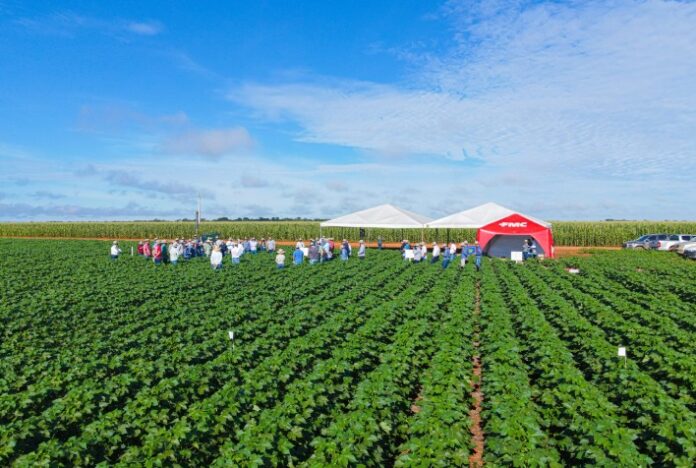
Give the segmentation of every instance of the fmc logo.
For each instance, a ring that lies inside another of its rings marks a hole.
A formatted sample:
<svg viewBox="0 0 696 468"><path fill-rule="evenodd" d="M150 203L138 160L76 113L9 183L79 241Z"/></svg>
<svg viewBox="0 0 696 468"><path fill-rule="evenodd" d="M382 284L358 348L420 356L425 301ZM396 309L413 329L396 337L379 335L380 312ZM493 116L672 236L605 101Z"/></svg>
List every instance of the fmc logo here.
<svg viewBox="0 0 696 468"><path fill-rule="evenodd" d="M500 228L501 227L506 227L510 228L523 227L523 228L527 227L527 222L503 222L499 223Z"/></svg>

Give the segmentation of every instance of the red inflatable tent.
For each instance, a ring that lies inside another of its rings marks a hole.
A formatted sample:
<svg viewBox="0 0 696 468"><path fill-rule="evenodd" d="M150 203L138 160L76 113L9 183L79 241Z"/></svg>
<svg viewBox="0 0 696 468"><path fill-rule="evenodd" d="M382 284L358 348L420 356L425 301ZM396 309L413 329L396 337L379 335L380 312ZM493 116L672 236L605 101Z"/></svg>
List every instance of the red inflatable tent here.
<svg viewBox="0 0 696 468"><path fill-rule="evenodd" d="M477 232L477 240L483 249L489 256L510 258L510 251L521 251L523 241L531 237L536 241L538 254L548 258L554 258L553 238L550 224L542 221L531 219L519 213L514 213L481 227Z"/></svg>

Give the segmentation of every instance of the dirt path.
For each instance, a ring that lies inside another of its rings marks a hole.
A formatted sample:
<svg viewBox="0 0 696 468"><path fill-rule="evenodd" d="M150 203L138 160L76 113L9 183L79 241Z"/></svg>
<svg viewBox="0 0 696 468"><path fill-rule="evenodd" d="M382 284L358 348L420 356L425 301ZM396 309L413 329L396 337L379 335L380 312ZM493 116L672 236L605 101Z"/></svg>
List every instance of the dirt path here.
<svg viewBox="0 0 696 468"><path fill-rule="evenodd" d="M482 374L481 357L479 352L480 344L479 320L480 312L480 280L476 284L474 316L475 328L473 340L474 354L472 358L473 370L473 375L471 397L473 400L473 406L469 413L471 420L471 432L473 441L475 446L473 454L469 458L470 467L479 467L483 466L484 441L484 435L481 423L481 415L483 398L482 383Z"/></svg>

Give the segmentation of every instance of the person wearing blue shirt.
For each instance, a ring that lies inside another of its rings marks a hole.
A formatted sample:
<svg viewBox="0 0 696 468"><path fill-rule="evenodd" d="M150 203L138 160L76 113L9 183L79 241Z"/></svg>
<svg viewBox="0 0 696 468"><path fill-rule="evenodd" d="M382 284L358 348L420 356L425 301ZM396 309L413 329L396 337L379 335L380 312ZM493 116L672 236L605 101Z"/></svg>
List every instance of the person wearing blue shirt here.
<svg viewBox="0 0 696 468"><path fill-rule="evenodd" d="M304 257L304 253L298 245L293 253L293 261L294 265L300 265L303 263Z"/></svg>
<svg viewBox="0 0 696 468"><path fill-rule="evenodd" d="M377 240L378 251L383 249L383 240L382 236L379 236Z"/></svg>
<svg viewBox="0 0 696 468"><path fill-rule="evenodd" d="M351 248L347 240L345 239L344 238L341 247L341 260L343 261L347 261L350 255Z"/></svg>
<svg viewBox="0 0 696 468"><path fill-rule="evenodd" d="M441 249L442 251L443 262L442 263L442 268L445 269L447 268L451 260L451 255L450 250L446 244L443 244Z"/></svg>
<svg viewBox="0 0 696 468"><path fill-rule="evenodd" d="M476 270L479 271L481 267L481 261L483 253L483 251L477 240L473 248L473 253L475 256L475 262Z"/></svg>
<svg viewBox="0 0 696 468"><path fill-rule="evenodd" d="M461 258L460 267L464 268L466 265L467 259L470 254L469 248L468 241L465 240L462 244L461 247Z"/></svg>

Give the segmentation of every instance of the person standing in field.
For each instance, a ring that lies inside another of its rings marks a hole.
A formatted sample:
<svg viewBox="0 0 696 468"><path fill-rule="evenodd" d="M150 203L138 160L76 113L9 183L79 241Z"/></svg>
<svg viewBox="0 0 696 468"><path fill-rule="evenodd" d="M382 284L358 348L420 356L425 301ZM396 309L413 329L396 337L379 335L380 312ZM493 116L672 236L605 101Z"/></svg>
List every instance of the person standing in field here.
<svg viewBox="0 0 696 468"><path fill-rule="evenodd" d="M422 259L422 251L420 247L417 244L413 250L413 263L420 263Z"/></svg>
<svg viewBox="0 0 696 468"><path fill-rule="evenodd" d="M365 259L366 251L366 247L365 242L364 240L360 240L358 253L357 255L359 260L363 260Z"/></svg>
<svg viewBox="0 0 696 468"><path fill-rule="evenodd" d="M431 264L438 262L439 260L441 250L439 244L438 246L437 242L433 242L432 245L432 249L433 247L432 253Z"/></svg>
<svg viewBox="0 0 696 468"><path fill-rule="evenodd" d="M381 235L377 237L377 244L378 250L382 250L383 248L383 239Z"/></svg>
<svg viewBox="0 0 696 468"><path fill-rule="evenodd" d="M169 250L169 259L171 264L173 265L177 265L178 259L181 253L180 246L180 244L176 240L171 246Z"/></svg>
<svg viewBox="0 0 696 468"><path fill-rule="evenodd" d="M118 245L118 241L113 241L110 251L111 258L112 260L116 260L121 252L121 250Z"/></svg>
<svg viewBox="0 0 696 468"><path fill-rule="evenodd" d="M267 251L272 254L273 253L274 253L276 245L275 241L273 238L269 238L267 242Z"/></svg>
<svg viewBox="0 0 696 468"><path fill-rule="evenodd" d="M162 249L159 240L156 240L153 248L152 253L153 261L155 265L160 265L162 262Z"/></svg>
<svg viewBox="0 0 696 468"><path fill-rule="evenodd" d="M257 254L258 250L258 243L256 239L254 238L253 238L249 241L249 245L250 251L252 254Z"/></svg>
<svg viewBox="0 0 696 468"><path fill-rule="evenodd" d="M349 257L350 253L350 247L348 241L344 238L341 245L341 260L343 261L347 261Z"/></svg>
<svg viewBox="0 0 696 468"><path fill-rule="evenodd" d="M162 240L161 243L161 251L162 261L165 265L169 263L169 247L166 240Z"/></svg>
<svg viewBox="0 0 696 468"><path fill-rule="evenodd" d="M295 266L304 264L303 263L304 257L304 253L302 249L298 246L296 246L296 248L294 252L293 253L293 262Z"/></svg>
<svg viewBox="0 0 696 468"><path fill-rule="evenodd" d="M151 250L150 246L149 239L146 239L143 243L142 245L143 255L145 258L149 258L151 255Z"/></svg>
<svg viewBox="0 0 696 468"><path fill-rule="evenodd" d="M275 258L275 261L277 269L283 269L285 265L285 253L283 249L279 249L277 254Z"/></svg>
<svg viewBox="0 0 696 468"><path fill-rule="evenodd" d="M450 251L452 251L448 248L447 244L443 244L442 247L442 253L443 257L442 268L445 269L447 268L451 260L451 256Z"/></svg>
<svg viewBox="0 0 696 468"><path fill-rule="evenodd" d="M316 242L312 242L312 243L309 248L308 252L309 264L313 265L319 262L320 258L320 249L318 246Z"/></svg>
<svg viewBox="0 0 696 468"><path fill-rule="evenodd" d="M230 249L231 257L232 264L239 264L243 252L243 248L240 243L234 243L233 247Z"/></svg>
<svg viewBox="0 0 696 468"><path fill-rule="evenodd" d="M482 260L483 251L477 240L473 248L473 255L475 255L475 262L476 270L479 271L481 267L481 258Z"/></svg>
<svg viewBox="0 0 696 468"><path fill-rule="evenodd" d="M425 242L421 242L420 244L421 254L421 261L423 262L427 262L427 256L428 250L427 245Z"/></svg>
<svg viewBox="0 0 696 468"><path fill-rule="evenodd" d="M461 256L460 267L464 268L466 266L468 255L470 254L469 249L468 241L466 239L461 245Z"/></svg>
<svg viewBox="0 0 696 468"><path fill-rule="evenodd" d="M137 253L139 256L143 256L144 255L143 248L143 241L139 241L138 244L137 249Z"/></svg>
<svg viewBox="0 0 696 468"><path fill-rule="evenodd" d="M212 250L210 257L211 268L214 270L220 270L222 267L222 262L223 256L220 247L216 245Z"/></svg>

